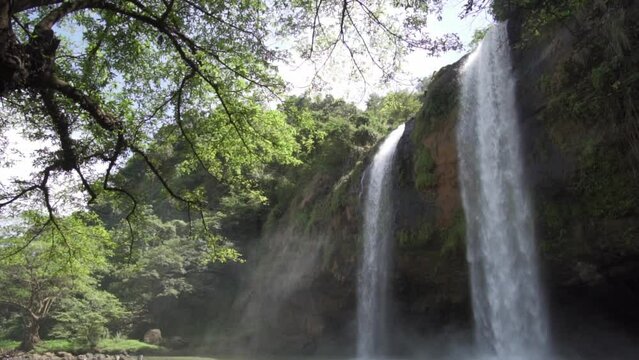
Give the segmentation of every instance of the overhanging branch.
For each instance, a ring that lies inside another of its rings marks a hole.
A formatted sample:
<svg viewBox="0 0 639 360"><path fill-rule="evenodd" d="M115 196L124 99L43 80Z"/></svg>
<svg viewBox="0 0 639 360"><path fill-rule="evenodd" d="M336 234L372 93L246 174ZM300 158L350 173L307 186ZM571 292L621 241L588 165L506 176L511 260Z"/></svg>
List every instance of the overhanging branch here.
<svg viewBox="0 0 639 360"><path fill-rule="evenodd" d="M56 90L76 103L84 110L91 115L102 128L108 131L118 130L122 129L122 125L120 121L116 119L110 114L101 109L99 104L76 88L64 81L54 76L52 76L46 83L48 86Z"/></svg>

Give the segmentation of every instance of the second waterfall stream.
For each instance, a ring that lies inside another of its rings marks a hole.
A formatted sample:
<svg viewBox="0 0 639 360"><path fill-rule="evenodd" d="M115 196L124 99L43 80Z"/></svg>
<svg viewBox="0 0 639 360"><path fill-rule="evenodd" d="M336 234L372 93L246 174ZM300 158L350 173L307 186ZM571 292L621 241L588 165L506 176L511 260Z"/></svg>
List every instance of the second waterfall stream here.
<svg viewBox="0 0 639 360"><path fill-rule="evenodd" d="M480 46L467 60L461 75L461 111L457 136L461 188L467 226L467 254L471 276L471 286L477 345L490 354L504 360L539 360L547 358L549 345L547 316L540 284L531 201L524 178L520 144L519 123L515 94L515 80L512 73L507 29L505 24L498 24L490 30Z"/></svg>
<svg viewBox="0 0 639 360"><path fill-rule="evenodd" d="M357 327L358 331L357 354L359 359L368 359L382 355L385 351L384 345L387 335L385 330L387 323L387 306L391 252L390 245L392 235L393 207L391 196L392 187L392 167L397 145L404 131L403 123L386 137L380 146L373 159L366 177L363 211L364 224L363 233L363 252L360 260L358 290Z"/></svg>

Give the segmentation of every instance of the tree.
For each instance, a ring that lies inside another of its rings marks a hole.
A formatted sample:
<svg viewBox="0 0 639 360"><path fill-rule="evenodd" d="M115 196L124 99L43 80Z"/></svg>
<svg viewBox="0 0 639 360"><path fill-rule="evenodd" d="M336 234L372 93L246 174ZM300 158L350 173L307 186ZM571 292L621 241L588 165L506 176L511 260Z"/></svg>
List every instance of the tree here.
<svg viewBox="0 0 639 360"><path fill-rule="evenodd" d="M24 325L24 333L21 348L30 351L40 340L39 330L43 320L47 318L62 300L68 301L79 293L84 294L95 291L98 281L96 274L107 267L107 259L112 247L110 237L99 221L96 216L86 213L78 213L51 221L48 217L31 212L23 213L20 224L4 229L0 242L0 304L7 306L20 314Z"/></svg>
<svg viewBox="0 0 639 360"><path fill-rule="evenodd" d="M421 101L417 95L408 91L397 91L389 93L382 97L373 94L367 103L367 112L372 119L374 125L378 126L378 128L386 130L389 127L395 127L409 119L410 117L415 115L422 105Z"/></svg>
<svg viewBox="0 0 639 360"><path fill-rule="evenodd" d="M25 200L39 201L52 219L58 211L52 188L55 177L71 175L91 201L109 192L128 200L129 216L136 210L137 200L131 193L113 182L113 176L127 158L136 155L163 185L166 195L190 208L201 211L205 208L200 195L185 189L175 189L159 170L152 139L162 125L173 124L173 137L182 137L191 151L181 169L188 172L200 167L218 178L241 179L243 173L265 162L294 163L293 128L274 112L263 110L262 103L283 93L284 85L277 75L274 63L286 57L284 52L269 44L303 43L302 55L321 65L341 48L352 61L356 74L364 75L362 60L367 59L386 74L392 74L402 54L413 48L425 48L434 53L461 46L453 34L433 39L423 31L428 13L441 11L441 1L393 2L354 0L285 1L135 0L1 0L0 5L0 97L3 101L2 131L10 127L18 128L27 138L49 143L36 160L37 170L31 179L3 184L0 196L0 210ZM291 34L301 34L307 41L290 40Z"/></svg>
<svg viewBox="0 0 639 360"><path fill-rule="evenodd" d="M472 38L470 43L469 43L468 47L472 49L476 49L485 37L490 27L486 27L486 28L479 29L475 30L475 31Z"/></svg>
<svg viewBox="0 0 639 360"><path fill-rule="evenodd" d="M61 298L57 307L51 316L56 322L50 334L58 338L69 339L75 340L78 343L94 348L97 346L99 340L105 337L108 333L108 324L118 323L121 319L128 318L130 314L123 307L119 299L109 292L95 289L91 287L86 288L79 292L74 296L69 296Z"/></svg>
<svg viewBox="0 0 639 360"><path fill-rule="evenodd" d="M149 209L141 209L135 218L136 240L135 247L133 251L126 246L128 234L125 223L118 227L112 232L118 246L111 261L116 267L109 277L108 290L119 297L131 312L133 320L139 324L153 324L157 326L157 320L151 310L153 304L166 298L177 298L194 290L187 278L190 274L204 271L208 263L215 261L239 260L237 252L229 247L210 252L207 245L208 237L204 235L202 227L190 229L187 223L179 220L163 221L151 213ZM124 238L118 242L118 237Z"/></svg>

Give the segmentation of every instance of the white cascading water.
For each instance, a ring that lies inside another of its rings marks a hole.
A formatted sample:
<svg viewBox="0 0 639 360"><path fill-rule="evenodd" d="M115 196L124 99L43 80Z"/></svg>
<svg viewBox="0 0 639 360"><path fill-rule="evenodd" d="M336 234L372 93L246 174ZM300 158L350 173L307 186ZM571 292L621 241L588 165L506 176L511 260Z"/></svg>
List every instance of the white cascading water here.
<svg viewBox="0 0 639 360"><path fill-rule="evenodd" d="M471 273L472 293L477 345L498 359L509 360L521 359L530 360L547 359L549 343L547 314L541 293L531 204L524 180L515 94L515 82L512 72L507 30L505 24L498 24L491 29L479 47L466 61L461 78L461 115L457 130L458 153L460 164L460 179L467 226L467 256Z"/></svg>
<svg viewBox="0 0 639 360"><path fill-rule="evenodd" d="M392 181L391 171L397 145L404 131L403 123L386 137L375 155L367 175L367 181L365 185L363 231L363 249L359 271L357 317L358 329L357 356L361 359L368 359L380 356L384 351L384 345L387 335L385 330L387 322L387 304L390 264L390 243L392 234L393 208L391 199Z"/></svg>

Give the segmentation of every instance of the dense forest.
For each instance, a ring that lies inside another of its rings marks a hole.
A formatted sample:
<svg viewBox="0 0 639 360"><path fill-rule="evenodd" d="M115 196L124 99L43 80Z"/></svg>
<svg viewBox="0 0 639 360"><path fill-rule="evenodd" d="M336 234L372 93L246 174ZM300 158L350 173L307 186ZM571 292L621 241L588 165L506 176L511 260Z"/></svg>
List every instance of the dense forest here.
<svg viewBox="0 0 639 360"><path fill-rule="evenodd" d="M454 51L477 49L491 30L479 27L467 45L456 34L430 35L449 3L445 0L402 1L324 0L315 1L101 0L0 0L0 160L3 173L0 185L0 356L30 352L185 354L317 355L352 356L359 284L367 180L384 137L406 122L393 163L391 230L390 296L387 355L407 357L423 356L412 345L439 341L438 335L465 338L477 318L472 252L467 245L473 222L468 213L459 148L463 146L454 130L464 113L463 63L469 55L404 90L384 91L400 73L404 56L417 49L434 56ZM568 330L574 318L630 343L639 335L639 314L632 304L639 299L639 180L639 113L633 101L638 97L639 6L630 0L464 0L459 18L472 18L488 12L495 22L506 22L515 76L526 187L530 187L542 282L553 328L553 338L570 344L593 338ZM338 56L345 62L343 77L366 83L372 69L381 80L380 91L358 105L321 91L323 67ZM277 68L294 58L309 62L317 70L306 93L294 95ZM11 173L12 165L30 162L28 173ZM579 360L584 353L560 350ZM38 147L28 156L26 147Z"/></svg>

